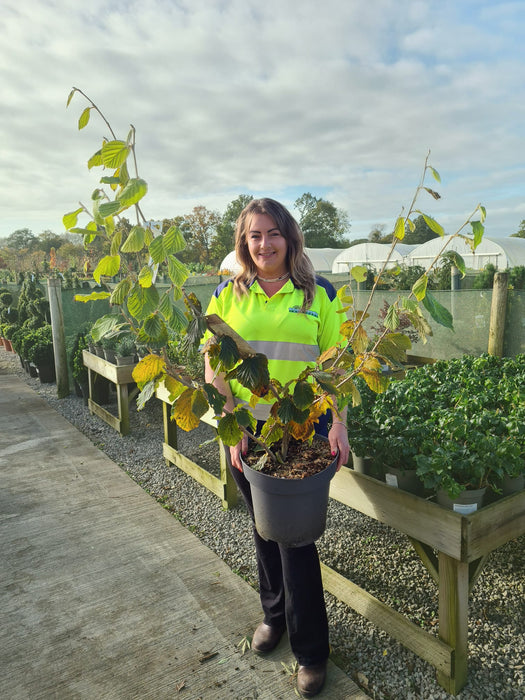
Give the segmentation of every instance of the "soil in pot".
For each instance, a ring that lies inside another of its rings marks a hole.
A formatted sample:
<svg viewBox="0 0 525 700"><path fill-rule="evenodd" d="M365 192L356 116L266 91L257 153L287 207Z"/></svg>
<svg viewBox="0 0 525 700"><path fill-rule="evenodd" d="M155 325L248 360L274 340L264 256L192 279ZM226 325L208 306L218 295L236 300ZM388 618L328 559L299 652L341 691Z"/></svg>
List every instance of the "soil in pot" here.
<svg viewBox="0 0 525 700"><path fill-rule="evenodd" d="M285 464L279 464L269 460L261 472L274 477L285 479L302 479L325 470L333 459L328 441L321 439L315 439L310 446L307 442L291 440L288 451L287 459ZM253 467L259 459L262 453L251 451L243 459L246 464Z"/></svg>

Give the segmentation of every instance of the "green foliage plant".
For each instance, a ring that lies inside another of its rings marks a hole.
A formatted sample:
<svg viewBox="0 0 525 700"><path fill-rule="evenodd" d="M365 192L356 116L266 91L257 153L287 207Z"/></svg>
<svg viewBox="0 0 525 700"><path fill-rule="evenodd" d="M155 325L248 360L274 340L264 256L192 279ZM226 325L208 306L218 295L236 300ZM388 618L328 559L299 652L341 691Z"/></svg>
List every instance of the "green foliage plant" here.
<svg viewBox="0 0 525 700"><path fill-rule="evenodd" d="M183 290L189 271L177 256L184 249L185 240L176 225L161 232L149 223L142 208L148 185L139 175L135 150L135 130L132 125L126 139L118 139L106 118L93 101L77 88L72 88L67 101L68 106L77 93L87 101L78 123L80 129L85 128L94 112L102 118L111 135L88 160L88 168L102 167L104 173L88 204L82 204L62 217L66 230L81 235L86 246L99 236L107 241L109 254L101 259L93 273L94 280L99 283L102 276L121 277L112 292L100 291L74 297L79 301L108 298L121 314L101 318L92 328L94 340L120 329L132 332L139 346L147 346L150 352L138 363L133 376L139 387L138 407L143 407L161 381L168 391L172 405L171 416L184 431L197 427L201 418L211 407L218 420L218 435L226 445L234 445L256 425L252 410L263 396L273 401L270 415L256 441L269 459L284 462L291 439L306 441L313 439L315 423L329 408L336 412L349 404L358 404L362 401L355 379L360 376L372 391L380 393L387 388L389 380L383 371L384 364L395 369L404 361L411 344L406 334L399 332L400 314L406 314L423 341L432 332L423 309L437 322L452 329L452 315L428 292L429 274L445 249L446 243L408 293L401 294L391 305L384 321L384 331L372 341L363 327L374 293L398 243L415 227L414 217L421 215L435 234L444 237L441 225L416 207L419 197L427 193L435 199L440 196L425 183L428 174L439 182L439 175L426 157L421 178L406 213L402 212L396 220L389 254L376 278L368 300L363 309L355 308L352 286L366 278L366 268L352 268L349 284L337 293L343 304L341 332L344 341L320 355L313 367L308 367L294 380L282 385L269 375L267 357L256 352L217 316L204 316L196 296ZM224 374L227 380L234 378L251 391L252 397L248 405L238 405L231 414L222 415L225 399L212 384L190 377L185 368L171 362L167 352L167 345L172 335L184 331L186 348L197 347L208 328L214 336L205 346L213 371ZM474 250L482 240L485 209L479 204L450 239L462 237ZM117 225L119 217L134 210L136 221L126 238ZM160 289L155 282L160 265L166 270L171 284ZM454 253L456 265L464 275L465 265L460 255ZM87 216L88 222L79 224L79 219ZM177 304L182 298L185 311Z"/></svg>
<svg viewBox="0 0 525 700"><path fill-rule="evenodd" d="M28 348L28 354L27 359L38 367L47 366L53 364L54 360L52 333L51 325L47 324L33 331L32 340L31 344Z"/></svg>

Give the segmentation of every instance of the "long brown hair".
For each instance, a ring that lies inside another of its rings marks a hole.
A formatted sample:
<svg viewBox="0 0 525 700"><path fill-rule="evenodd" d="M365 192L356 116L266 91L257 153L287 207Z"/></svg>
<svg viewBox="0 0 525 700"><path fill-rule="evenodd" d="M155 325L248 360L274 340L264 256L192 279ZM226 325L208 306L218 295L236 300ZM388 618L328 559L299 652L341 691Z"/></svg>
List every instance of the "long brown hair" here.
<svg viewBox="0 0 525 700"><path fill-rule="evenodd" d="M298 223L286 208L275 200L268 198L254 199L244 208L237 220L235 234L235 248L237 259L242 269L234 278L234 289L237 296L247 293L257 274L256 266L252 259L248 248L247 237L253 214L266 214L274 220L281 234L287 242L286 264L292 281L295 287L304 291L303 311L311 306L315 293L315 274L313 266L310 260L304 252L304 237Z"/></svg>

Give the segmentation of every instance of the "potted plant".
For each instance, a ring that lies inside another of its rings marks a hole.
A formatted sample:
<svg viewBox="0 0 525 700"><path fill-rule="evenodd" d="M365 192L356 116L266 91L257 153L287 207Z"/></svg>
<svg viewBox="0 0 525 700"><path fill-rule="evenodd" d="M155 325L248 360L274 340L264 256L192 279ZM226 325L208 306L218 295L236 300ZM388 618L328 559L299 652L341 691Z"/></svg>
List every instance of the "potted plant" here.
<svg viewBox="0 0 525 700"><path fill-rule="evenodd" d="M83 361L83 350L87 349L88 345L87 339L85 333L78 333L75 338L71 351L70 361L71 365L71 370L77 394L83 398L86 405L89 393L88 384L88 371Z"/></svg>
<svg viewBox="0 0 525 700"><path fill-rule="evenodd" d="M124 334L118 338L115 347L115 359L117 365L125 365L134 364L135 358L135 344L133 336L129 334Z"/></svg>
<svg viewBox="0 0 525 700"><path fill-rule="evenodd" d="M383 321L383 330L372 340L363 327L378 281L389 263L388 258L373 285L370 298L364 309L355 308L352 285L364 281L367 268L352 268L350 284L337 292L343 306L341 330L343 341L325 352L301 374L282 386L269 375L267 358L254 350L218 317L204 315L196 296L182 289L190 271L176 256L186 245L180 231L175 225L162 232L155 231L142 214L141 201L147 192L147 183L139 176L135 154L135 131L133 126L125 139L117 139L105 117L111 136L89 160L89 167L101 166L111 169L114 174L102 176L101 184L111 185L111 193L101 187L92 192L90 208L83 204L63 217L66 230L82 235L87 246L96 236L106 236L111 253L100 260L92 275L98 284L104 276L121 278L112 291L75 296L78 301L106 298L121 311L121 323L127 324L138 346L147 346L149 351L134 370L133 376L140 390L138 401L139 408L153 395L159 383L163 381L172 401L172 417L183 430L195 429L204 414L211 408L218 420L217 426L220 439L227 445L237 444L244 435L251 435L255 424L253 409L263 396L270 395L274 405L259 437L252 438L263 454L259 467L284 465L291 445L297 442L311 444L316 420L337 405L340 409L362 401L355 378L361 377L373 392L383 392L390 382L382 367L399 368L411 344L406 334L398 332L401 314L411 322L421 338L432 332L419 304L439 323L452 328L452 317L427 290L430 272L439 255L413 285L409 294L402 294L389 308ZM206 348L213 370L235 379L251 392L252 398L247 405L239 405L232 412L222 416L225 399L214 386L189 375L185 367L171 362L166 349L171 333L185 331L186 348L196 347L207 329L213 336ZM391 255L408 227L414 227L415 203L421 193L426 192L436 198L440 197L423 183L428 173L439 182L439 176L426 157L422 177L407 213L398 217L394 227ZM456 233L475 248L482 239L485 210L479 205ZM115 218L131 207L135 208L138 222L123 239L115 224ZM118 321L107 316L91 331L95 340L107 335ZM79 128L85 127L92 113L102 113L88 97L88 103L79 120ZM165 266L170 282L167 288L156 287L156 276L160 266ZM430 217L423 215L428 225L441 236L445 235L442 227ZM460 255L455 255L455 264L463 273L465 267ZM72 89L67 104L78 93L85 95L77 88ZM297 490L307 479L294 479ZM86 215L89 223L79 225L79 218ZM184 313L177 303L182 297L185 305ZM471 237L463 231L469 224L472 229ZM478 212L481 220L472 220Z"/></svg>
<svg viewBox="0 0 525 700"><path fill-rule="evenodd" d="M48 324L39 328L34 331L33 342L31 346L28 350L28 359L37 367L39 379L43 383L51 383L55 381L55 372L53 344L51 326Z"/></svg>

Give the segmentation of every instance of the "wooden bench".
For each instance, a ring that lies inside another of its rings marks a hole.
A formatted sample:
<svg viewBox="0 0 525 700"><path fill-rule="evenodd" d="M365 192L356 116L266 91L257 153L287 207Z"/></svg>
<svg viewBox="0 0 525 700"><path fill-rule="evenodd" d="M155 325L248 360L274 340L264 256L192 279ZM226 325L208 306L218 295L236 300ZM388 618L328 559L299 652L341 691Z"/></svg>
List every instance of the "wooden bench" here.
<svg viewBox="0 0 525 700"><path fill-rule="evenodd" d="M132 375L135 364L118 366L86 350L83 350L83 361L88 370L88 378L89 390L88 407L91 413L95 414L111 426L123 436L129 434L130 429L129 416L129 405L138 392L138 388L134 387L130 393L127 385L134 383ZM118 418L100 405L100 392L96 385L96 374L116 385L118 413Z"/></svg>
<svg viewBox="0 0 525 700"><path fill-rule="evenodd" d="M457 694L466 683L468 670L468 602L469 594L490 552L525 533L525 491L504 498L465 516L348 468L342 467L332 481L330 496L352 508L407 535L423 563L438 586L439 600L439 637L435 637L322 563L323 581L326 589L354 610L368 619L436 668L438 682L448 693Z"/></svg>
<svg viewBox="0 0 525 700"><path fill-rule="evenodd" d="M221 499L224 509L228 509L234 506L238 499L237 488L226 461L225 448L222 441L218 441L220 464L220 479L205 469L185 456L177 450L177 424L171 420L171 405L168 392L162 383L156 390L156 396L162 401L163 409L163 421L164 433L163 454L168 464L174 464ZM216 422L213 417L213 412L211 408L200 420L216 429Z"/></svg>

